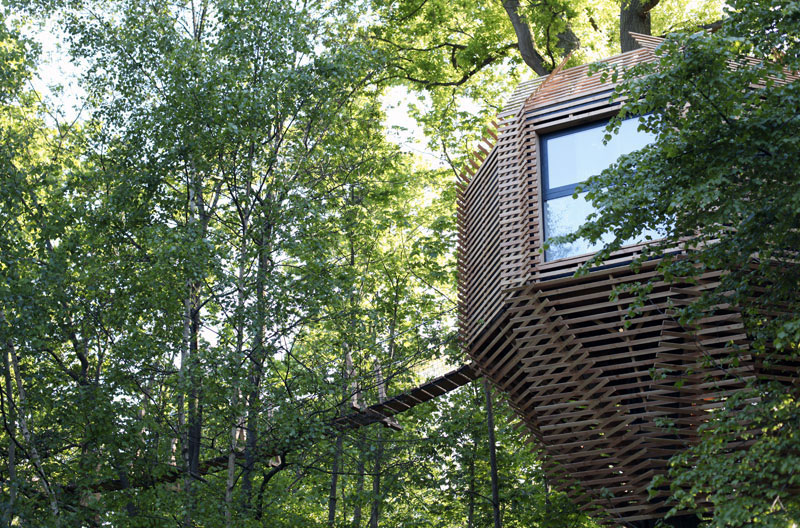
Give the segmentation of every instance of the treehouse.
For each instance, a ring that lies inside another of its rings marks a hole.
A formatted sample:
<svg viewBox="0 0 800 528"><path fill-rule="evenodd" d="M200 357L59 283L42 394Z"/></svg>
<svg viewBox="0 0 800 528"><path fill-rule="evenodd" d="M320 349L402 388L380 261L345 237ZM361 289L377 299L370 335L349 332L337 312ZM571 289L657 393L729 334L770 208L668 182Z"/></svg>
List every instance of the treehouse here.
<svg viewBox="0 0 800 528"><path fill-rule="evenodd" d="M722 394L738 389L757 367L747 356L732 366L726 345L735 344L746 350L749 341L736 309L718 310L691 330L681 327L671 315L669 306L687 302L716 285L719 273L707 273L695 284L658 282L638 316L629 327L623 321L633 298L609 299L613 287L657 277L657 261L650 261L635 272L629 265L642 246L633 241L587 275L577 278L572 275L596 248L578 244L555 246L543 253L539 250L549 238L575 230L592 210L588 202L571 198L577 184L606 167L621 154L640 148L652 139L637 130L637 120L623 122L620 133L605 147L602 142L605 124L621 107L609 99L615 85L588 74L588 66L578 66L521 84L498 119L499 125L480 148L479 161L461 183L458 207L459 239L459 335L478 373L488 377L496 389L503 392L544 454L546 470L553 485L567 492L576 503L608 524L645 527L664 517L666 488L650 498L647 488L655 475L665 472L669 457L696 440L697 429ZM641 48L603 61L622 68L651 59L659 39L637 35ZM693 516L677 520L679 526L696 526Z"/></svg>

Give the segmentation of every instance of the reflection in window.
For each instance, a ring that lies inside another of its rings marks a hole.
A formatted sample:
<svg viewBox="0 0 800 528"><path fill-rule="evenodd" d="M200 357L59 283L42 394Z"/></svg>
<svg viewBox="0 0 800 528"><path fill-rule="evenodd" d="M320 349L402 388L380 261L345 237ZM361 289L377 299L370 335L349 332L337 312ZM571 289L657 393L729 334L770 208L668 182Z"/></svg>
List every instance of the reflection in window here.
<svg viewBox="0 0 800 528"><path fill-rule="evenodd" d="M638 130L638 118L631 118L623 121L617 134L604 146L602 142L607 121L591 124L541 136L544 209L545 239L574 232L585 222L587 217L594 209L585 199L585 193L580 194L576 200L572 198L576 186L611 165L619 156L639 149L653 141L654 135ZM566 244L553 245L546 252L544 260L548 261L598 251L605 242L612 240L610 233L602 242L593 245L584 240ZM644 234L628 242L633 243L644 239Z"/></svg>

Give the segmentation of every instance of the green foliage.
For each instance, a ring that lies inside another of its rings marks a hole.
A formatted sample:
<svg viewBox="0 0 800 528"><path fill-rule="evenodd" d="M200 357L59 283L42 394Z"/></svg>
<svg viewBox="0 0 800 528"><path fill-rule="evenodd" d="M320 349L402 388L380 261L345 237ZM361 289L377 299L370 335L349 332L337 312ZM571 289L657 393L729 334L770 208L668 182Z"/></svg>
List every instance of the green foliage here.
<svg viewBox="0 0 800 528"><path fill-rule="evenodd" d="M373 427L343 438L340 456L330 420L346 411L354 394L366 405L419 382L418 370L436 357L462 361L454 340L454 189L447 171L426 169L385 139L379 89L367 81L382 71L382 60L354 34L355 11L343 5L338 10L243 1L208 4L193 12L189 3L150 5L122 2L20 3L30 15L59 19L74 56L87 66L82 83L90 98L87 118L70 126L26 88L34 69L35 49L6 25L2 30L2 178L0 182L0 343L3 355L0 484L4 522L28 526L324 526L332 460L339 455L336 526L352 526L358 507L363 526L377 503L382 526L463 526L471 502L476 525L489 519L486 432L479 397L466 390L452 396L441 413L431 404L404 419L405 431L396 434ZM520 451L525 443L499 430L501 464L509 483L502 495L509 525L535 526L556 514L544 497L569 505L544 489L534 455ZM471 493L464 492L468 466L473 468Z"/></svg>
<svg viewBox="0 0 800 528"><path fill-rule="evenodd" d="M711 526L751 526L783 528L790 526L800 518L800 504L796 492L799 481L800 458L797 448L800 425L800 407L795 394L787 393L781 386L738 393L727 401L724 410L713 414L711 421L702 426L703 440L696 448L672 457L670 474L673 478L675 509L694 508L696 497L707 497L716 506Z"/></svg>
<svg viewBox="0 0 800 528"><path fill-rule="evenodd" d="M387 84L405 84L422 95L414 112L435 146L456 168L521 73L511 27L500 3L277 3L237 0L206 2L7 0L0 25L0 342L3 357L0 447L0 482L3 522L24 526L325 526L333 460L338 460L334 526L366 525L374 505L384 526L485 526L491 517L485 414L478 386L466 387L435 405L420 406L403 418L401 433L371 427L340 437L329 424L355 400L366 406L421 381L418 372L435 359L463 361L455 341L454 188L449 170L430 170L385 139L380 96ZM511 527L593 526L565 498L549 489L535 452L509 427L511 412L501 407L497 435L504 523ZM39 50L19 34L25 20L55 23L81 71L88 107L78 122L67 123L30 88ZM609 52L618 3L550 3L546 9L522 8L551 67L559 61L558 34L570 26L586 45L573 61ZM715 2L701 2L697 16L711 16ZM680 2L663 2L663 13L677 13ZM786 320L784 340L794 339L797 329Z"/></svg>
<svg viewBox="0 0 800 528"><path fill-rule="evenodd" d="M502 108L505 100L520 80L535 75L522 60L516 35L505 6L515 2L488 1L408 0L391 1L380 0L371 2L375 22L364 30L365 37L387 65L377 78L380 83L400 84L419 97L419 102L411 108L412 115L422 127L428 141L428 148L454 169L463 170L465 156L471 155L486 126ZM577 40L580 44L568 61L568 66L600 59L619 52L619 26L620 2L587 0L549 1L545 2L519 2L519 14L530 29L532 45L542 57L544 67L550 72L564 60L564 41ZM722 3L718 0L687 2L683 0L661 0L651 12L654 35L710 22L720 19Z"/></svg>
<svg viewBox="0 0 800 528"><path fill-rule="evenodd" d="M630 98L610 130L625 116L640 116L640 128L656 135L656 140L646 148L626 156L583 186L599 213L570 238L584 237L596 242L604 232L616 237L587 264L587 269L645 229L660 229L665 238L650 245L637 262L660 255L659 272L668 280L693 281L705 271L722 270L719 287L687 307L675 307L681 323L688 327L723 303L739 307L753 347L749 352L731 347L731 354L757 354L764 373L794 360L800 340L800 307L796 293L800 288L800 269L796 261L800 220L800 192L796 160L800 154L800 85L790 73L800 70L797 42L800 26L794 2L731 2L723 28L715 33L675 33L656 50L657 60L622 72L602 72L624 80L617 92ZM675 497L684 508L708 496L714 504L713 526L786 526L787 520L799 520L792 481L796 472L797 394L793 385L767 385L755 380L749 393L732 397L705 428L701 443L675 459L670 474ZM643 284L636 291L645 298L649 285ZM745 450L739 443L748 439L754 444Z"/></svg>

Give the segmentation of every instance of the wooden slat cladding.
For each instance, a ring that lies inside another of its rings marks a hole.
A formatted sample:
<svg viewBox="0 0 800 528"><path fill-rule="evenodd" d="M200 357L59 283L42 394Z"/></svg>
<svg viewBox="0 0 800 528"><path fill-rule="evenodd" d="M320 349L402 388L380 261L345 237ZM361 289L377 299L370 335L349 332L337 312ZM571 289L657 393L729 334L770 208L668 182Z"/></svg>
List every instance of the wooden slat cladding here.
<svg viewBox="0 0 800 528"><path fill-rule="evenodd" d="M525 196L518 187L516 175L519 153L519 146L516 132L518 119L525 101L542 83L543 79L534 79L521 85L498 117L501 123L489 130L476 151L476 156L489 152L474 175L469 170L461 177L467 184L459 193L457 210L459 231L458 259L459 307L459 329L462 342L467 343L482 332L501 310L503 288L509 284L510 269L524 267L515 249L502 242L522 237L522 229L518 224L518 215L525 211ZM516 238L511 232L519 233Z"/></svg>
<svg viewBox="0 0 800 528"><path fill-rule="evenodd" d="M584 277L531 282L507 309L504 349L483 350L475 359L496 386L504 391L524 422L543 447L552 478L580 504L613 525L621 519L633 521L662 516L666 509L660 501L649 501L647 488L654 475L663 472L670 456L695 440L697 427L722 396L741 388L754 373L754 364L746 354L747 341L739 313L734 309L721 307L698 328L682 328L671 314L670 304L690 299L717 285L718 273L706 273L697 284L672 284L660 281L642 309L642 315L626 327L625 315L635 300L632 296L609 300L613 288L651 277L655 278L655 261L634 273L627 265L598 271ZM735 362L729 351L732 343L741 349Z"/></svg>
<svg viewBox="0 0 800 528"><path fill-rule="evenodd" d="M459 245L458 249L459 297L459 311L460 329L465 340L484 324L484 319L500 306L500 292L497 286L499 282L499 239L496 231L499 219L496 163L497 151L495 147L459 199Z"/></svg>
<svg viewBox="0 0 800 528"><path fill-rule="evenodd" d="M682 327L673 315L673 306L685 304L719 284L719 272L706 272L697 283L669 283L658 278L656 261L649 261L634 272L629 265L642 246L623 247L586 277L574 278L574 272L589 258L588 254L544 263L539 134L606 118L616 113L621 103L608 100L615 86L589 74L589 65L554 73L542 81L521 86L502 116L498 141L459 199L459 286L461 339L475 366L502 392L545 456L545 467L553 483L610 526L661 518L667 509L663 501L668 490L660 490L651 501L647 488L653 477L664 472L670 456L697 440L697 428L720 401L756 375L786 382L796 381L798 364L790 360L766 370L748 352L749 341L741 313L733 306L718 306L693 328ZM630 295L611 299L614 288L648 280L656 283L638 317L626 323L626 314L635 301ZM606 63L623 69L651 59L659 39L642 37L643 48L607 59Z"/></svg>
<svg viewBox="0 0 800 528"><path fill-rule="evenodd" d="M541 229L538 131L543 127L600 114L608 115L618 106L609 104L608 97L613 86L600 84L599 75L589 76L588 66L581 66L522 83L498 117L500 124L486 136L475 155L483 161L475 173L469 168L461 178L458 206L459 244L458 249L459 317L460 339L466 344L473 342L500 315L511 291L528 283L537 273L541 258ZM609 64L626 67L653 55L649 50L636 50L607 60ZM482 152L489 152L484 160Z"/></svg>

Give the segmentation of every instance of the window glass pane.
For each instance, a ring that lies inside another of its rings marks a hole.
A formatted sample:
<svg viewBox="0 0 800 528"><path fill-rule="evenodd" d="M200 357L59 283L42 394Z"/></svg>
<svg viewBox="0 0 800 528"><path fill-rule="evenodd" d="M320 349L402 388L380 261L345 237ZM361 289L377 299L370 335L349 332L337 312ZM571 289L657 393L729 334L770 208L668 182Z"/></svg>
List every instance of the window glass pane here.
<svg viewBox="0 0 800 528"><path fill-rule="evenodd" d="M580 193L577 199L573 199L571 195L546 201L544 215L546 238L570 234L575 231L583 224L590 213L595 210L585 198L586 193ZM548 261L595 252L602 248L604 244L613 240L613 236L608 233L602 238L602 243L590 244L585 240L580 240L567 244L552 245L545 253L545 260ZM646 230L637 236L625 241L623 245L646 242L649 235L651 240L656 240L662 238L666 235L664 228L655 230Z"/></svg>
<svg viewBox="0 0 800 528"><path fill-rule="evenodd" d="M576 200L571 195L546 201L544 214L545 228L545 235L547 239L557 236L570 234L576 230L586 221L586 217L594 210L591 204L585 200L585 193L581 193ZM584 240L579 240L569 244L552 245L545 253L545 260L549 261L592 252L599 250L603 246L599 244L593 245Z"/></svg>
<svg viewBox="0 0 800 528"><path fill-rule="evenodd" d="M654 137L648 133L638 131L638 117L624 120L618 132L607 145L603 145L602 139L605 133L606 121L585 127L558 132L542 138L543 157L547 179L547 190L582 182L606 168L621 155L639 149L653 141Z"/></svg>
<svg viewBox="0 0 800 528"><path fill-rule="evenodd" d="M571 196L574 186L599 173L617 160L619 156L639 149L656 139L652 134L638 131L639 117L623 120L618 132L607 144L603 144L606 122L599 122L542 136L541 140L543 161L545 210L544 215L546 239L571 233L583 224L593 209L581 193L576 201ZM594 252L602 248L602 243L591 245L584 241L577 241L573 243L554 246L546 251L545 260L549 261ZM641 243L647 234L654 239L661 238L660 233L647 231L624 244ZM603 243L613 240L610 234L605 236Z"/></svg>

